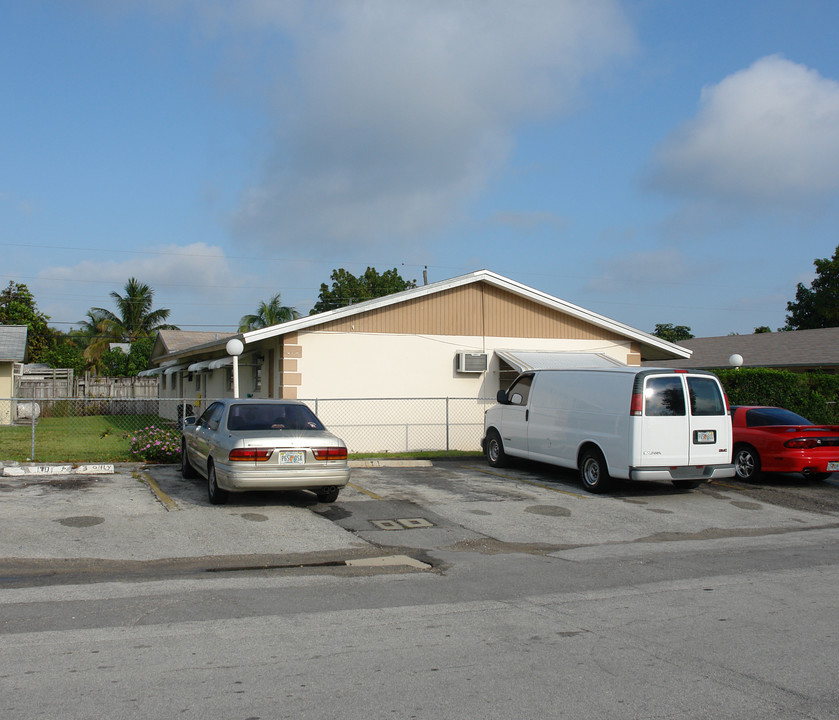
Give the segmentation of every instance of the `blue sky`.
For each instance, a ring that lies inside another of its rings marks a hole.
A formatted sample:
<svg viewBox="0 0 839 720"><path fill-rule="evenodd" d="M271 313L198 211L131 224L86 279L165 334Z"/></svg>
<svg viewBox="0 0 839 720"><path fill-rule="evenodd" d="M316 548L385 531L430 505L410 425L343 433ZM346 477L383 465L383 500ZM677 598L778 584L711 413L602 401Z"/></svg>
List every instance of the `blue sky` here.
<svg viewBox="0 0 839 720"><path fill-rule="evenodd" d="M170 321L187 330L234 330L240 318L275 293L306 315L333 269L397 268L406 279L437 281L485 268L645 331L660 323L687 324L698 337L782 327L798 282L811 283L814 259L832 256L839 242L839 52L836 48L839 6L834 0L460 0L456 2L223 0L25 0L3 3L0 51L0 284L26 283L57 329L67 330L93 306L113 307L108 295L134 276L155 288L155 306L171 308Z"/></svg>

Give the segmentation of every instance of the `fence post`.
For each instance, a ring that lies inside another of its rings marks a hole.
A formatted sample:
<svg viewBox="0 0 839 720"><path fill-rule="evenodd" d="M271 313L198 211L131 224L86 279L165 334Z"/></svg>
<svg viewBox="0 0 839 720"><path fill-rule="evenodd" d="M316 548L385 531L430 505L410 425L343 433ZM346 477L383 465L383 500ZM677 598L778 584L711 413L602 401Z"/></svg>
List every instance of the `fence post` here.
<svg viewBox="0 0 839 720"><path fill-rule="evenodd" d="M446 421L446 453L448 454L450 451L450 398L446 397L445 409Z"/></svg>
<svg viewBox="0 0 839 720"><path fill-rule="evenodd" d="M35 460L35 413L34 409L35 405L34 399L32 403L31 418L31 445L30 460L34 462Z"/></svg>

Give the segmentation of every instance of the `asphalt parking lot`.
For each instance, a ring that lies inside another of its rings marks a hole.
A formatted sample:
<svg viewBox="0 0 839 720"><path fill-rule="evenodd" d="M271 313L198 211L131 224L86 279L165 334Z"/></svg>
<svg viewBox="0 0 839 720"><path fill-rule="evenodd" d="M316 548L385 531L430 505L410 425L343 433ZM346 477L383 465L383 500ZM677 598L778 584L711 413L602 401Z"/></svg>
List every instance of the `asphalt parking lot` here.
<svg viewBox="0 0 839 720"><path fill-rule="evenodd" d="M591 495L581 489L574 474L530 463L503 469L491 469L480 459L460 460L376 463L354 468L351 482L334 504L324 505L306 491L236 494L227 506L210 506L202 480L183 480L177 466L120 465L114 474L0 478L0 521L5 529L0 540L0 557L23 559L96 559L120 561L147 561L177 558L293 558L314 564L337 558L364 558L398 553L427 558L436 551L566 553L591 551L615 552L627 544L711 540L723 537L756 538L810 528L834 527L839 521L839 488L833 480L819 483L793 478L774 479L755 486L721 481L687 492L665 484L618 483L611 494Z"/></svg>

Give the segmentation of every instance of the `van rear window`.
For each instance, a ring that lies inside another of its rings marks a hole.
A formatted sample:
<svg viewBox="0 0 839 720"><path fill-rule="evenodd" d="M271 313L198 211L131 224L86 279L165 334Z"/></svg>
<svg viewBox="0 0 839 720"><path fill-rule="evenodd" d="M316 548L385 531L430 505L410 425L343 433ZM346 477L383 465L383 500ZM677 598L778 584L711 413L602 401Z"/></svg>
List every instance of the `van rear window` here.
<svg viewBox="0 0 839 720"><path fill-rule="evenodd" d="M659 417L664 416L685 416L686 408L683 388L681 378L677 377L653 377L647 379L644 395L645 400L644 407L645 416Z"/></svg>
<svg viewBox="0 0 839 720"><path fill-rule="evenodd" d="M714 416L726 414L725 404L718 384L714 379L706 377L687 377L690 400L691 414L695 416Z"/></svg>

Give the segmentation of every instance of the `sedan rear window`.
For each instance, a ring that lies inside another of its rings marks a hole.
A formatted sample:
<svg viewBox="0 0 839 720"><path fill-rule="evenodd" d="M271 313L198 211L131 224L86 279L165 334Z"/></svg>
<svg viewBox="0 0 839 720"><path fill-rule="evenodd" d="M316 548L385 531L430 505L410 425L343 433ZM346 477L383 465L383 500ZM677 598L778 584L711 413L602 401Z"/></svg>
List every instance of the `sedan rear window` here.
<svg viewBox="0 0 839 720"><path fill-rule="evenodd" d="M276 430L324 430L325 428L309 408L303 405L259 404L250 403L246 404L235 404L230 407L227 422L227 429L233 431Z"/></svg>
<svg viewBox="0 0 839 720"><path fill-rule="evenodd" d="M746 414L746 426L751 427L769 426L778 425L812 425L812 422L793 412L785 409L768 407L770 408L759 408L748 410Z"/></svg>

